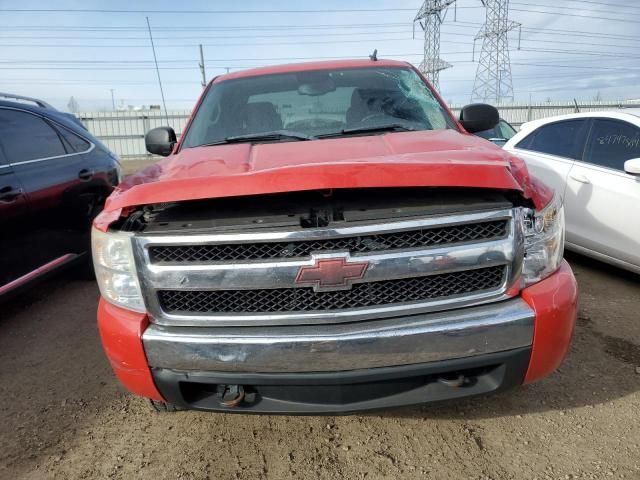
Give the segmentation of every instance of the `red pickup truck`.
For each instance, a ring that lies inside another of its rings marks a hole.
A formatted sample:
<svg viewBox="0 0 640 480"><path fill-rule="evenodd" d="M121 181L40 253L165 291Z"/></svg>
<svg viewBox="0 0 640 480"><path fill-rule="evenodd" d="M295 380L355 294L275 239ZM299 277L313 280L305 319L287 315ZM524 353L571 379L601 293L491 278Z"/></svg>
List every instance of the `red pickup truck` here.
<svg viewBox="0 0 640 480"><path fill-rule="evenodd" d="M444 400L489 393L543 378L559 366L569 347L576 316L577 284L563 257L564 212L556 194L529 175L523 161L471 133L495 127L499 112L484 104L466 106L456 120L419 71L408 63L384 60L350 60L262 68L218 76L206 87L179 141L168 126L152 130L145 136L148 151L168 157L125 180L108 199L104 211L95 219L92 238L94 263L101 294L97 320L104 348L117 377L131 392L149 398L158 410L193 409L239 412L306 414L343 413Z"/></svg>

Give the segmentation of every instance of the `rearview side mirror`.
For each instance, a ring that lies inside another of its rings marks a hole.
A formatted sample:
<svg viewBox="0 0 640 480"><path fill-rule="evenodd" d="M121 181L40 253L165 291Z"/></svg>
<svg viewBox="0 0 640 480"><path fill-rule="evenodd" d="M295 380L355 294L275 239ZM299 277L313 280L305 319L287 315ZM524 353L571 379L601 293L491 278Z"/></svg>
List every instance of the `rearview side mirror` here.
<svg viewBox="0 0 640 480"><path fill-rule="evenodd" d="M640 158L634 158L636 159L632 159L625 161L624 165L624 169L626 173L633 175L640 175Z"/></svg>
<svg viewBox="0 0 640 480"><path fill-rule="evenodd" d="M476 133L494 128L500 121L498 109L490 105L477 103L479 104L471 104L462 108L459 119L466 131L470 133Z"/></svg>
<svg viewBox="0 0 640 480"><path fill-rule="evenodd" d="M175 132L171 127L159 127L149 131L145 136L145 142L146 150L150 153L163 156L167 156L170 155L177 140Z"/></svg>

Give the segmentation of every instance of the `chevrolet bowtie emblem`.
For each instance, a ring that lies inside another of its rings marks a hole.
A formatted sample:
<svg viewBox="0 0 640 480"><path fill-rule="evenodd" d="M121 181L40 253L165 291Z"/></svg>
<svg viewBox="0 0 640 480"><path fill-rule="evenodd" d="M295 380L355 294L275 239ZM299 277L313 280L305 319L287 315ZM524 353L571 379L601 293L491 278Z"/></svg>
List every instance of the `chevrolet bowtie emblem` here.
<svg viewBox="0 0 640 480"><path fill-rule="evenodd" d="M362 279L369 265L369 262L351 262L347 254L346 256L323 258L315 258L314 265L301 267L297 275L295 282L301 284L312 285L315 291L325 291L349 289L354 280Z"/></svg>

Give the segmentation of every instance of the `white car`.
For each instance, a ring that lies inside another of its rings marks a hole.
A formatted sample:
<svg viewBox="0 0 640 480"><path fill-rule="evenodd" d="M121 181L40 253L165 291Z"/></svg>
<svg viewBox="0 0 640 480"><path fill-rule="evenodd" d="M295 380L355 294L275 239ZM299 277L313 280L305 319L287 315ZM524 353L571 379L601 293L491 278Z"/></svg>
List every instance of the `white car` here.
<svg viewBox="0 0 640 480"><path fill-rule="evenodd" d="M553 188L563 198L566 221L566 248L640 274L640 108L611 112L596 112L558 116L530 122L523 125L518 133L505 144L504 148L524 160L527 164L531 173Z"/></svg>

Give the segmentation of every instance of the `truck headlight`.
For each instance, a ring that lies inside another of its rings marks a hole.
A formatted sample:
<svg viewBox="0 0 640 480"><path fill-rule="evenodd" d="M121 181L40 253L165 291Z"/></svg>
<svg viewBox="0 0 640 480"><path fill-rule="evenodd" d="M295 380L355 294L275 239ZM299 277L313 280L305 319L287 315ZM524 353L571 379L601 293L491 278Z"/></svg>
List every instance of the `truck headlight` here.
<svg viewBox="0 0 640 480"><path fill-rule="evenodd" d="M102 296L110 302L128 309L140 312L146 312L137 275L132 246L132 235L124 232L102 232L94 228L92 232L92 252L96 277Z"/></svg>
<svg viewBox="0 0 640 480"><path fill-rule="evenodd" d="M564 210L560 198L556 195L542 211L537 211L530 209L525 209L523 218L525 239L525 254L522 273L523 287L533 284L549 276L558 269L563 258L565 225L564 220Z"/></svg>

